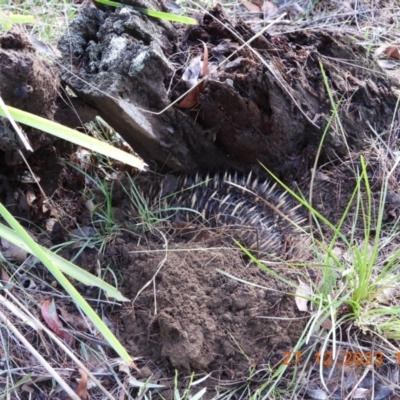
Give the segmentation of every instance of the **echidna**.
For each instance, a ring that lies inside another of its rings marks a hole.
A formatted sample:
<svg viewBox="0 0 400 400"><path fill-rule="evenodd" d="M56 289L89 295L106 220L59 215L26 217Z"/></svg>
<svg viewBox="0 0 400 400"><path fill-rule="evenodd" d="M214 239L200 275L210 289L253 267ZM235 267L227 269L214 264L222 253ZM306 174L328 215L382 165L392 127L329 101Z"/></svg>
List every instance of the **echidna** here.
<svg viewBox="0 0 400 400"><path fill-rule="evenodd" d="M304 225L305 217L299 210L300 205L295 205L290 196L285 192L278 189L276 184L268 180L260 182L257 177L253 179L251 173L247 176L231 175L227 173L203 177L199 174L192 178L186 175L177 176L173 175L167 175L156 185L152 185L150 190L139 178L138 185L150 210L164 210L160 215L169 217L176 222L186 222L192 225L197 223L207 227L225 228L230 236L238 241L249 250L261 252L280 257L298 254L301 250L306 238Z"/></svg>

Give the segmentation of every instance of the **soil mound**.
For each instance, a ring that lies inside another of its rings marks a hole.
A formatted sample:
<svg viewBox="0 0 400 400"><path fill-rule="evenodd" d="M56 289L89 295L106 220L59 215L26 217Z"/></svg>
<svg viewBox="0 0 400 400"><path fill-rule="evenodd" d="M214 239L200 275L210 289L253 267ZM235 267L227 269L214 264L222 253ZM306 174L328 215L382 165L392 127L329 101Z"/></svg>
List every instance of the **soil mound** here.
<svg viewBox="0 0 400 400"><path fill-rule="evenodd" d="M291 351L308 320L296 308L294 298L290 295L294 290L251 263L246 266L239 251L234 249L207 249L181 243L178 249L170 249L166 252L155 251L143 252L143 248L135 248L129 265L124 271L123 294L133 300L140 290L155 276L154 283L148 285L140 294L135 303L135 313L124 317L125 331L122 336L128 351L134 356L148 357L161 367L172 367L184 372L195 371L218 371L220 377L228 379L239 378L246 375L250 366L281 362L284 352ZM297 283L297 273L285 265L275 265L274 272L285 279ZM253 285L243 283L223 275L218 271L223 271Z"/></svg>

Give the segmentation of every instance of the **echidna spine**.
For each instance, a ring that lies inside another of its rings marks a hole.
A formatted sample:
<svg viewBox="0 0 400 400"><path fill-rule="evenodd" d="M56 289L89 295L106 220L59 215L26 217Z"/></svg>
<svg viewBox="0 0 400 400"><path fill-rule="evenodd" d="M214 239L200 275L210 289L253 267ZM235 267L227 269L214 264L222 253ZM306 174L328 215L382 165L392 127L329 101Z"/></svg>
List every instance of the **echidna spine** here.
<svg viewBox="0 0 400 400"><path fill-rule="evenodd" d="M300 205L295 204L287 193L277 188L276 182L272 183L268 180L259 182L257 177L253 178L251 174L241 177L236 174L232 175L225 173L224 175L206 176L205 178L198 174L193 178L187 176L173 177L174 184L167 192L167 186L168 175L159 185L159 190L149 190L139 182L139 187L144 193L149 193L150 203L156 206L160 204L166 204L166 209L173 208L178 211L165 211L166 216L170 217L174 221L185 221L200 222L206 226L215 227L237 227L230 232L232 237L242 243L247 248L281 256L286 251L288 243L293 243L293 236L298 241L304 237L301 229L297 229L296 225L301 226L305 219L300 210ZM192 209L195 213L187 210Z"/></svg>

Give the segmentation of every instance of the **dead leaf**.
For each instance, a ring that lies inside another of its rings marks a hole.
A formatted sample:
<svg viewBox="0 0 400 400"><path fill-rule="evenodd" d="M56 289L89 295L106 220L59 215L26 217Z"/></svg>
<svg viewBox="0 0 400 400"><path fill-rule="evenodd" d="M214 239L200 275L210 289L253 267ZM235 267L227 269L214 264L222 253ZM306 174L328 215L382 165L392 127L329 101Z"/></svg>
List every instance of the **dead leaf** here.
<svg viewBox="0 0 400 400"><path fill-rule="evenodd" d="M95 209L95 205L93 201L94 200L88 199L90 200L87 200L84 204L90 213L93 213Z"/></svg>
<svg viewBox="0 0 400 400"><path fill-rule="evenodd" d="M55 303L53 299L46 299L41 306L41 313L43 318L51 330L58 336L65 341L68 345L72 345L74 341L73 337L67 332L63 329L63 325L57 314L57 309Z"/></svg>
<svg viewBox="0 0 400 400"><path fill-rule="evenodd" d="M395 44L387 47L383 53L389 57L392 58L399 60L400 58L400 44Z"/></svg>
<svg viewBox="0 0 400 400"><path fill-rule="evenodd" d="M86 400L88 397L87 384L88 386L88 378L86 373L81 369L79 369L79 372L81 376L81 381L80 379L79 385L77 389L76 394L78 395L81 400Z"/></svg>
<svg viewBox="0 0 400 400"><path fill-rule="evenodd" d="M299 285L296 291L295 301L297 306L300 311L308 311L308 299L311 298L313 293L311 287L299 279Z"/></svg>
<svg viewBox="0 0 400 400"><path fill-rule="evenodd" d="M389 204L392 207L399 207L400 205L400 195L399 195L395 193L387 193L385 200L385 202Z"/></svg>
<svg viewBox="0 0 400 400"><path fill-rule="evenodd" d="M390 274L384 280L380 282L377 286L378 292L377 290L376 298L379 302L384 303L389 303L393 301L398 297L399 293L399 286L397 283L396 275Z"/></svg>
<svg viewBox="0 0 400 400"><path fill-rule="evenodd" d="M330 318L328 318L324 319L321 323L320 326L327 330L331 330L333 326L333 324Z"/></svg>
<svg viewBox="0 0 400 400"><path fill-rule="evenodd" d="M392 301L397 297L398 293L398 289L393 285L392 286L388 286L383 289L383 291L377 293L376 298L376 300L380 302L381 303L390 303L390 301Z"/></svg>
<svg viewBox="0 0 400 400"><path fill-rule="evenodd" d="M188 88L192 88L197 85L197 83L201 76L202 72L202 68L201 55L194 57L189 63L184 72L182 76L182 79L185 83Z"/></svg>
<svg viewBox="0 0 400 400"><path fill-rule="evenodd" d="M177 104L178 107L187 109L192 107L196 105L199 101L198 96L204 89L206 85L206 79L198 83L199 79L209 76L208 65L208 49L205 43L203 43L204 49L203 61L201 65L199 57L194 58L185 71L182 78L186 83L189 87L193 87L192 89L181 102Z"/></svg>
<svg viewBox="0 0 400 400"><path fill-rule="evenodd" d="M332 250L332 255L333 255L339 258L340 257L343 255L344 251L341 247L335 246Z"/></svg>
<svg viewBox="0 0 400 400"><path fill-rule="evenodd" d="M1 278L0 278L2 282L10 282L10 277L8 273L3 269L5 268L0 268L1 275L0 273Z"/></svg>
<svg viewBox="0 0 400 400"><path fill-rule="evenodd" d="M55 218L51 218L47 219L45 223L46 229L48 232L52 232L54 225L57 221L57 219Z"/></svg>
<svg viewBox="0 0 400 400"><path fill-rule="evenodd" d="M330 181L330 180L329 176L322 172L318 171L317 171L315 175L315 180L322 181Z"/></svg>
<svg viewBox="0 0 400 400"><path fill-rule="evenodd" d="M26 172L25 170L22 174L17 176L17 178L20 182L25 183L33 183L40 182L41 178L40 177L36 175L32 175L32 174L28 169Z"/></svg>
<svg viewBox="0 0 400 400"><path fill-rule="evenodd" d="M342 7L344 7L340 10L345 13L349 13L353 11L353 9L351 3L348 1L343 1L342 3Z"/></svg>
<svg viewBox="0 0 400 400"><path fill-rule="evenodd" d="M371 389L363 388L358 387L355 391L352 392L352 398L357 399L361 398L365 398L368 397L369 393L370 393Z"/></svg>
<svg viewBox="0 0 400 400"><path fill-rule="evenodd" d="M397 215L395 211L393 210L389 210L388 212L388 216L389 215L394 219L398 218L397 217Z"/></svg>
<svg viewBox="0 0 400 400"><path fill-rule="evenodd" d="M28 256L28 255L27 251L17 246L3 238L1 238L0 245L0 251L4 258L5 258L11 261L20 262L24 262Z"/></svg>
<svg viewBox="0 0 400 400"><path fill-rule="evenodd" d="M127 373L129 376L129 369L127 369L126 364L126 362L121 358L117 358L113 360L114 364L119 366L119 369L123 372ZM140 372L140 370L137 366L133 360L132 360L131 364L127 367L130 368L134 369L138 372Z"/></svg>
<svg viewBox="0 0 400 400"><path fill-rule="evenodd" d="M326 392L321 389L315 389L309 388L308 390L307 388L307 393L312 399L321 400L325 400L329 398L329 396Z"/></svg>
<svg viewBox="0 0 400 400"><path fill-rule="evenodd" d="M81 376L78 387L75 393L82 400L87 400L88 396L88 379L87 375L82 369L78 369L79 372ZM71 397L68 397L67 400L72 400Z"/></svg>
<svg viewBox="0 0 400 400"><path fill-rule="evenodd" d="M120 363L118 368L120 372L124 372L126 375L130 375L130 366L129 366L125 363Z"/></svg>
<svg viewBox="0 0 400 400"><path fill-rule="evenodd" d="M393 393L393 390L388 386L384 385L380 383L377 383L375 386L374 390L375 394L375 399L384 399L386 398ZM399 400L399 397L397 396L393 396L392 395L391 400Z"/></svg>
<svg viewBox="0 0 400 400"><path fill-rule="evenodd" d="M26 199L29 206L32 207L33 203L36 201L37 197L32 187L29 187L26 192Z"/></svg>
<svg viewBox="0 0 400 400"><path fill-rule="evenodd" d="M205 43L203 42L204 51L203 58L203 63L202 76L204 77L208 76L209 71L208 70L208 49ZM205 86L205 80L200 84L203 85L203 90Z"/></svg>
<svg viewBox="0 0 400 400"><path fill-rule="evenodd" d="M266 17L270 16L276 12L277 11L277 7L273 2L269 1L265 1L262 7L262 11L264 12L265 16Z"/></svg>
<svg viewBox="0 0 400 400"><path fill-rule="evenodd" d="M68 312L65 307L60 307L59 310L62 317L64 321L70 325L78 331L82 332L86 332L88 331L88 323L89 327L91 324L89 320L87 324L84 320L80 314L75 313L73 314Z"/></svg>
<svg viewBox="0 0 400 400"><path fill-rule="evenodd" d="M61 52L56 48L53 46L49 44L47 44L41 41L33 35L28 35L28 37L31 42L35 47L36 49L42 53L50 56L56 58L61 58L62 56Z"/></svg>
<svg viewBox="0 0 400 400"><path fill-rule="evenodd" d="M85 171L90 167L93 165L92 160L92 153L86 149L84 148L79 148L76 152L75 154L77 158L77 161L79 161L80 167Z"/></svg>
<svg viewBox="0 0 400 400"><path fill-rule="evenodd" d="M28 253L24 250L3 238L1 238L0 241L0 251L5 258L10 260L13 261L21 262L25 261L28 256ZM36 237L30 232L31 231L25 230L36 243L37 241Z"/></svg>
<svg viewBox="0 0 400 400"><path fill-rule="evenodd" d="M331 318L323 318L325 319L319 318L319 319L317 323L318 324L325 329L329 330L331 329L333 325L331 320L329 319ZM310 314L312 315L316 315L316 312L314 312Z"/></svg>
<svg viewBox="0 0 400 400"><path fill-rule="evenodd" d="M261 10L261 9L258 5L251 2L246 1L242 1L241 3L248 11L253 12L260 12Z"/></svg>
<svg viewBox="0 0 400 400"><path fill-rule="evenodd" d="M30 385L29 385L25 383L21 386L21 390L27 392L31 395L33 396L35 391L35 388Z"/></svg>
<svg viewBox="0 0 400 400"><path fill-rule="evenodd" d="M398 68L399 67L399 63L393 60L377 60L378 64L384 69L393 70Z"/></svg>
<svg viewBox="0 0 400 400"><path fill-rule="evenodd" d="M178 107L187 109L191 108L197 104L198 102L199 86L197 86L191 90L182 101L178 104L177 105Z"/></svg>

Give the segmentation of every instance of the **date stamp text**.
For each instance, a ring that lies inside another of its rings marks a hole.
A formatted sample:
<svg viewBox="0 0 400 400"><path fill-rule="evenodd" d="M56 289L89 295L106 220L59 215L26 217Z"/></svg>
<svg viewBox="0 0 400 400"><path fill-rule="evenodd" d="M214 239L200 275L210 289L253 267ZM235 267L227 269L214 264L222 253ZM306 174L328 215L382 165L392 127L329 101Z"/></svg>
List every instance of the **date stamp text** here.
<svg viewBox="0 0 400 400"><path fill-rule="evenodd" d="M359 366L380 366L384 364L383 354L380 352L355 352L345 351L341 357L340 365L341 364L348 367ZM314 360L317 365L332 366L334 363L332 352L328 351L322 353L318 352L314 353ZM284 355L283 365L292 366L298 365L300 363L302 356L302 352L298 351L291 352L285 352ZM397 360L397 364L400 365L400 352L396 353Z"/></svg>

